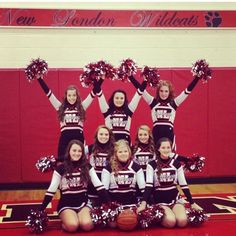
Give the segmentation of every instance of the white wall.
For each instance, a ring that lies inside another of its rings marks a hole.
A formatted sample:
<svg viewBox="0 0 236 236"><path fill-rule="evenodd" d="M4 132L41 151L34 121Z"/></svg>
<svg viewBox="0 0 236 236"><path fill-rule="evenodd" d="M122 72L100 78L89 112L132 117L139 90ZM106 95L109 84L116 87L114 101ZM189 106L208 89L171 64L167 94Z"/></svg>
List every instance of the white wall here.
<svg viewBox="0 0 236 236"><path fill-rule="evenodd" d="M106 60L114 65L118 65L122 59L129 57L136 60L140 68L144 65L163 67L188 67L198 59L204 58L209 62L212 67L232 67L236 66L236 29L127 29L100 29L96 28L86 29L73 28L47 29L9 28L0 28L0 68L24 68L32 58L40 57L48 62L50 68L82 68L85 64L102 59ZM30 8L97 9L160 9L164 10L168 9L197 10L236 10L236 3L145 3L56 3L8 3L0 3L1 8Z"/></svg>

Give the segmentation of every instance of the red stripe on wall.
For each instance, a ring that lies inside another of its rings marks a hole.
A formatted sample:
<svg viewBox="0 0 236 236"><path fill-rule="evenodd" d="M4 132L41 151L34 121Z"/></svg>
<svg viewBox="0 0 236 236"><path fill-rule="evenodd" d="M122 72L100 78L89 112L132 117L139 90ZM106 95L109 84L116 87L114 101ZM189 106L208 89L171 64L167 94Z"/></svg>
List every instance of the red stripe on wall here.
<svg viewBox="0 0 236 236"><path fill-rule="evenodd" d="M109 27L113 28L120 27L127 27L131 28L135 27L162 28L206 28L210 27L225 28L229 28L236 27L236 11L224 10L212 11L214 10L141 10L89 10L67 9L44 9L0 8L0 26L17 27L80 27L84 28L88 27L105 28Z"/></svg>

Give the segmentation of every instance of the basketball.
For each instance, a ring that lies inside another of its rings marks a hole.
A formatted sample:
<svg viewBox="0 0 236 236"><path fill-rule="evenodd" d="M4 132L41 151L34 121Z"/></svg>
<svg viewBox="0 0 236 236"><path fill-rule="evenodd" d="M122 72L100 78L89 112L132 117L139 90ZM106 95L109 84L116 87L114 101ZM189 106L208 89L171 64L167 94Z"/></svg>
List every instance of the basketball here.
<svg viewBox="0 0 236 236"><path fill-rule="evenodd" d="M129 231L134 229L137 225L138 222L136 213L129 209L125 209L127 210L122 211L118 216L116 221L117 225L118 228L125 231Z"/></svg>

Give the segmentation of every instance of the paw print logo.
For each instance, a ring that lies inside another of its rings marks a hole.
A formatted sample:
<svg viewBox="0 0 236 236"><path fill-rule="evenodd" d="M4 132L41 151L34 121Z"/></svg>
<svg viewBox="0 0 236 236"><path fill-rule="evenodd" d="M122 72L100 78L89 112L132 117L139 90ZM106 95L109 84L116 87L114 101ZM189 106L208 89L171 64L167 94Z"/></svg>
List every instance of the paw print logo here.
<svg viewBox="0 0 236 236"><path fill-rule="evenodd" d="M205 16L205 22L208 27L219 27L222 22L222 19L219 13L217 12L207 12L207 14Z"/></svg>

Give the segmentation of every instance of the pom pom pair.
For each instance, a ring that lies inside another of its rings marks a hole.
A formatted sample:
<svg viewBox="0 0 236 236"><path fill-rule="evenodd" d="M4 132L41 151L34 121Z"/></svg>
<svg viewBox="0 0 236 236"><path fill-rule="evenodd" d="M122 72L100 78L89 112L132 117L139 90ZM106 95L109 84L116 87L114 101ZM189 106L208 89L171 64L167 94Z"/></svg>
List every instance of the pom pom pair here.
<svg viewBox="0 0 236 236"><path fill-rule="evenodd" d="M118 74L118 79L119 79L125 82L129 81L129 76L132 76L136 74L137 72L137 66L135 61L129 58L124 60L123 60L120 66L119 66L117 74ZM159 81L159 78L160 76L157 68L153 68L146 66L142 69L142 76L144 76L148 84L152 87L156 87Z"/></svg>
<svg viewBox="0 0 236 236"><path fill-rule="evenodd" d="M210 78L211 80L211 68L210 70L208 63L204 60L206 59L202 59L200 60L199 60L194 63L191 71L193 74L194 75L200 79L204 81L202 82L207 82Z"/></svg>
<svg viewBox="0 0 236 236"><path fill-rule="evenodd" d="M48 66L47 62L39 58L37 59L32 59L31 63L29 64L25 70L25 74L28 81L32 81L36 78L44 75L48 70Z"/></svg>
<svg viewBox="0 0 236 236"><path fill-rule="evenodd" d="M110 222L114 222L116 219L121 210L120 209L120 204L119 204L115 202L113 202L106 204L102 204L102 206L100 207L94 207L91 211L91 217L94 224L98 226L105 226Z"/></svg>
<svg viewBox="0 0 236 236"><path fill-rule="evenodd" d="M89 63L89 64L85 66L84 71L80 76L80 81L82 86L87 88L92 86L94 82L94 81L98 80L97 81L102 77L104 76L108 78L113 79L116 75L116 69L111 65L102 60L95 63Z"/></svg>
<svg viewBox="0 0 236 236"><path fill-rule="evenodd" d="M48 224L48 220L47 213L44 211L36 210L32 210L31 209L30 214L27 218L26 223L25 225L29 228L30 232L35 233L40 233L46 230L46 228Z"/></svg>
<svg viewBox="0 0 236 236"><path fill-rule="evenodd" d="M37 161L35 165L36 167L39 171L44 173L47 172L54 170L56 166L56 160L53 155L49 156L42 157Z"/></svg>

